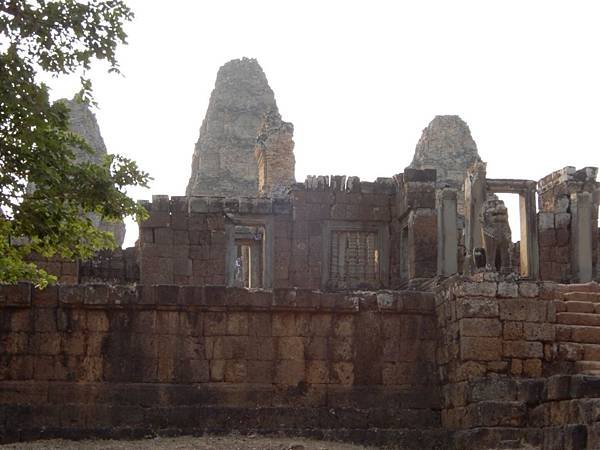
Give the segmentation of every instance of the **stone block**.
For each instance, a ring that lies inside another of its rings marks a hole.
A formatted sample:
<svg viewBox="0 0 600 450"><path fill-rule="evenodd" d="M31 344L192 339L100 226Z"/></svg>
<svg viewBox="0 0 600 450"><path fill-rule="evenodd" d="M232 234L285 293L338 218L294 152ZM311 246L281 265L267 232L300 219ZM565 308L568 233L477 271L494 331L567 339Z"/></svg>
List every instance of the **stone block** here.
<svg viewBox="0 0 600 450"><path fill-rule="evenodd" d="M203 325L204 331L204 336L222 336L226 335L227 329L227 314L223 312L209 312L205 312Z"/></svg>
<svg viewBox="0 0 600 450"><path fill-rule="evenodd" d="M354 382L354 367L352 363L346 362L334 362L331 366L331 371L330 375L331 379L331 383L345 385L352 385Z"/></svg>
<svg viewBox="0 0 600 450"><path fill-rule="evenodd" d="M84 300L85 294L85 289L81 285L74 286L70 286L61 285L59 288L59 302L66 304L82 304Z"/></svg>
<svg viewBox="0 0 600 450"><path fill-rule="evenodd" d="M571 377L567 375L556 375L548 378L545 389L544 396L546 400L562 400L570 398L571 394L570 393Z"/></svg>
<svg viewBox="0 0 600 450"><path fill-rule="evenodd" d="M526 322L523 324L523 328L525 340L532 341L547 341L552 342L555 338L555 328L553 324L547 323L536 323Z"/></svg>
<svg viewBox="0 0 600 450"><path fill-rule="evenodd" d="M542 363L541 359L528 359L524 361L523 366L523 375L528 377L537 378L542 377Z"/></svg>
<svg viewBox="0 0 600 450"><path fill-rule="evenodd" d="M479 336L488 337L499 337L502 333L502 325L499 319L477 318L464 318L459 320L459 327L461 336L471 336L475 337Z"/></svg>
<svg viewBox="0 0 600 450"><path fill-rule="evenodd" d="M571 214L569 213L559 213L555 215L555 228L558 229L568 229L570 225L571 219Z"/></svg>
<svg viewBox="0 0 600 450"><path fill-rule="evenodd" d="M459 296L474 297L495 297L497 292L497 284L494 282L470 282L466 281L458 285L456 294Z"/></svg>
<svg viewBox="0 0 600 450"><path fill-rule="evenodd" d="M50 285L43 289L34 289L32 292L32 300L33 306L56 306L58 302L58 294L59 290L58 286L54 285Z"/></svg>
<svg viewBox="0 0 600 450"><path fill-rule="evenodd" d="M540 230L554 229L554 223L555 219L554 217L554 213L543 212L539 212L541 213L538 213L538 225Z"/></svg>
<svg viewBox="0 0 600 450"><path fill-rule="evenodd" d="M493 361L501 359L502 347L502 340L498 338L488 337L463 337L460 341L460 358L464 361L468 360L483 361Z"/></svg>
<svg viewBox="0 0 600 450"><path fill-rule="evenodd" d="M537 283L533 282L528 282L522 281L524 282L519 282L519 294L520 296L530 298L537 297L539 293L539 287Z"/></svg>
<svg viewBox="0 0 600 450"><path fill-rule="evenodd" d="M277 359L284 360L303 361L305 356L304 353L304 339L300 337L281 337L277 339Z"/></svg>
<svg viewBox="0 0 600 450"><path fill-rule="evenodd" d="M339 314L334 316L333 323L333 334L336 336L352 336L354 332L354 316L349 314Z"/></svg>
<svg viewBox="0 0 600 450"><path fill-rule="evenodd" d="M498 291L497 296L503 298L514 298L518 296L518 284L514 282L508 282L502 281L498 283Z"/></svg>
<svg viewBox="0 0 600 450"><path fill-rule="evenodd" d="M310 384L325 384L329 383L329 366L326 360L312 360L307 363L307 382Z"/></svg>
<svg viewBox="0 0 600 450"><path fill-rule="evenodd" d="M329 358L329 352L328 339L324 337L315 336L308 338L306 342L305 357L310 360L324 360Z"/></svg>
<svg viewBox="0 0 600 450"><path fill-rule="evenodd" d="M296 386L305 380L305 365L304 361L292 360L282 360L277 362L275 369L275 383L288 386Z"/></svg>
<svg viewBox="0 0 600 450"><path fill-rule="evenodd" d="M468 391L468 403L472 402L491 401L495 400L500 401L515 401L517 398L518 385L512 378L502 377L496 377L492 379L488 378L480 378L469 381L468 386L470 388Z"/></svg>
<svg viewBox="0 0 600 450"><path fill-rule="evenodd" d="M504 322L503 327L503 338L506 340L520 340L525 339L525 335L524 331L523 322Z"/></svg>
<svg viewBox="0 0 600 450"><path fill-rule="evenodd" d="M457 318L489 318L498 317L499 312L498 301L494 298L458 298L456 304L456 312Z"/></svg>
<svg viewBox="0 0 600 450"><path fill-rule="evenodd" d="M500 317L502 320L517 321L544 322L547 318L547 305L545 301L517 299L504 299L500 304Z"/></svg>
<svg viewBox="0 0 600 450"><path fill-rule="evenodd" d="M543 344L539 342L521 341L504 341L503 346L502 353L504 357L509 357L526 359L531 358L543 358Z"/></svg>
<svg viewBox="0 0 600 450"><path fill-rule="evenodd" d="M247 378L247 370L246 361L234 360L227 360L225 366L225 371L224 376L225 382L234 383L241 383L246 382Z"/></svg>

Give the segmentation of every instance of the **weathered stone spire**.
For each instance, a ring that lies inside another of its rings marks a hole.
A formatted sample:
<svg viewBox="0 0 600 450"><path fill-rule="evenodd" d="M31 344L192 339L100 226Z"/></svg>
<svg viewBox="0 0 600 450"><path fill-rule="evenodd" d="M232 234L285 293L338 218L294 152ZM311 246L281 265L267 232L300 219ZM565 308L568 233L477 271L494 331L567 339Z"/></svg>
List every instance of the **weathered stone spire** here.
<svg viewBox="0 0 600 450"><path fill-rule="evenodd" d="M416 148L413 160L410 167L417 169L436 169L438 186L443 184L456 189L462 189L468 167L476 161L481 161L476 144L472 137L468 125L457 115L445 115L443 116L436 116L424 130Z"/></svg>
<svg viewBox="0 0 600 450"><path fill-rule="evenodd" d="M75 158L76 162L88 162L98 164L102 163L104 158L107 154L107 150L96 118L94 114L86 104L75 100L68 100L64 99L59 101L64 103L69 110L69 129L83 138L92 148L94 152L90 153L78 148L74 148ZM124 240L126 228L123 222L108 222L103 220L96 214L90 214L89 216L95 226L104 231L109 231L114 235L117 246L122 246Z"/></svg>
<svg viewBox="0 0 600 450"><path fill-rule="evenodd" d="M231 61L222 66L218 72L215 87L212 93L206 115L200 130L200 136L194 151L191 176L186 191L187 195L212 195L235 196L241 195L254 196L258 194L258 171L255 156L255 147L264 116L270 112L278 113L274 95L260 66L256 60L244 58Z"/></svg>

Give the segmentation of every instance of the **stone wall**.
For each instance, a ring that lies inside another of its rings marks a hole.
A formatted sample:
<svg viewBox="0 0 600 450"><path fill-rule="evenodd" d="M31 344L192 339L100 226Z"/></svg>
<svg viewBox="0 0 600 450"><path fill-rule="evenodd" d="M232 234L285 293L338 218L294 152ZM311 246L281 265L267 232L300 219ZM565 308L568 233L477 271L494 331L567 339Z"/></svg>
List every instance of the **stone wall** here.
<svg viewBox="0 0 600 450"><path fill-rule="evenodd" d="M566 167L552 173L540 180L538 184L539 200L539 212L538 216L540 255L540 279L562 282L590 281L595 278L597 273L598 245L597 233L598 227L598 200L594 196L598 188L596 180L597 169L589 167L577 171L574 167ZM589 217L582 217L585 213Z"/></svg>
<svg viewBox="0 0 600 450"><path fill-rule="evenodd" d="M597 448L600 444L600 418L596 409L600 403L599 378L578 373L578 359L583 359L583 350L594 351L600 342L600 333L590 327L568 325L569 314L574 302L564 301L564 290L579 289L548 283L540 283L499 278L497 274L480 274L468 279L452 278L437 289L436 308L440 338L438 342L438 361L443 394L442 423L447 429L456 430L455 442L458 449L519 448L526 444L543 449L578 449Z"/></svg>
<svg viewBox="0 0 600 450"><path fill-rule="evenodd" d="M374 183L362 182L352 177L335 176L331 177L309 177L305 184L295 184L288 198L267 198L181 197L153 196L153 203L145 203L150 217L140 225L139 259L140 263L140 283L145 284L165 283L169 284L232 285L231 271L236 259L231 254L236 226L261 226L265 228L265 279L270 280L265 287L295 287L317 289L326 288L337 289L329 283L331 266L331 235L336 232L369 232L375 235L379 272L375 281L348 287L354 288L377 289L391 286L388 265L389 251L389 227L392 201L395 189L392 179L382 179Z"/></svg>
<svg viewBox="0 0 600 450"><path fill-rule="evenodd" d="M441 448L446 434L440 429L439 394L435 365L436 329L432 294L393 291L327 294L297 289L277 289L272 292L216 287L181 287L165 285L140 287L96 285L53 286L43 291L32 290L29 284L0 288L1 318L0 401L3 420L0 429L3 441L54 436L131 436L162 432L191 432L252 431L329 436L361 441L393 439L409 448Z"/></svg>

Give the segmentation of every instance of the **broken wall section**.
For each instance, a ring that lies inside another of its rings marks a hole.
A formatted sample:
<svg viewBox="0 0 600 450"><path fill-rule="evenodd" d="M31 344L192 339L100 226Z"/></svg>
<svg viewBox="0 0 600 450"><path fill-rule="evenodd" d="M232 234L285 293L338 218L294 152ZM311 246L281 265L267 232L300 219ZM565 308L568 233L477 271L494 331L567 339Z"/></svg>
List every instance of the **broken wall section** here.
<svg viewBox="0 0 600 450"><path fill-rule="evenodd" d="M599 185L596 181L597 169L592 167L577 170L573 167L566 167L545 177L538 182L539 202L538 222L539 226L540 260L540 275L542 279L564 282L587 282L597 277L598 269L598 193Z"/></svg>
<svg viewBox="0 0 600 450"><path fill-rule="evenodd" d="M390 230L391 273L392 287L404 286L411 280L431 278L436 276L438 271L438 214L436 210L436 171L432 169L419 170L407 168L404 173L395 176L396 190L393 206Z"/></svg>

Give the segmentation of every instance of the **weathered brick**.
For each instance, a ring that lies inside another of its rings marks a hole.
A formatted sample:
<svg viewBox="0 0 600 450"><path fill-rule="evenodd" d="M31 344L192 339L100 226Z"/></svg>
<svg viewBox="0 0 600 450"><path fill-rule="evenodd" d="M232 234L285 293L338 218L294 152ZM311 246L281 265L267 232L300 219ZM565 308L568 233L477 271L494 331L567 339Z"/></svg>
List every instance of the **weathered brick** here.
<svg viewBox="0 0 600 450"><path fill-rule="evenodd" d="M543 347L542 343L538 342L522 341L505 341L503 344L503 356L507 357L520 358L543 358Z"/></svg>
<svg viewBox="0 0 600 450"><path fill-rule="evenodd" d="M496 319L474 318L462 318L459 322L461 336L483 336L496 337L502 335L502 326L500 320Z"/></svg>
<svg viewBox="0 0 600 450"><path fill-rule="evenodd" d="M462 337L460 344L460 356L462 360L491 361L500 359L502 350L502 340L498 338L488 337Z"/></svg>

